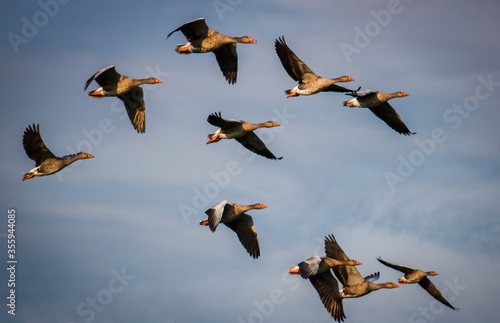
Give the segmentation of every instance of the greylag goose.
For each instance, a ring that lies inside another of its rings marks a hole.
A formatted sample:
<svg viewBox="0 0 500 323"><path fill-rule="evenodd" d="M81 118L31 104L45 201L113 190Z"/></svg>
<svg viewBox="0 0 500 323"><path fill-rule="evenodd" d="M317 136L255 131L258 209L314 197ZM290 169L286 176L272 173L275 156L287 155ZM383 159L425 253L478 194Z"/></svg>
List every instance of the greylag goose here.
<svg viewBox="0 0 500 323"><path fill-rule="evenodd" d="M207 219L200 221L200 225L208 226L213 233L216 229L219 223L223 223L236 233L240 242L249 254L255 259L260 256L260 251L258 238L256 230L254 226L252 217L244 212L253 209L262 209L268 207L262 203L258 203L250 205L241 205L234 203L228 203L228 201L222 201L212 207L205 212L208 216Z"/></svg>
<svg viewBox="0 0 500 323"><path fill-rule="evenodd" d="M298 264L299 265L288 269L289 273L293 275L300 275L304 280L308 278L318 293L321 299L323 304L332 317L337 321L340 322L346 317L343 310L342 301L337 280L333 276L330 269L341 265L350 266L361 265L361 263L355 260L342 261L327 257L328 256L313 256ZM331 247L331 241L325 238L325 250Z"/></svg>
<svg viewBox="0 0 500 323"><path fill-rule="evenodd" d="M399 265L393 264L383 260L379 257L377 260L386 266L394 269L404 273L405 275L397 280L401 284L412 284L417 283L423 288L432 296L437 300L443 304L454 310L458 310L458 308L453 307L444 297L442 294L435 286L426 276L434 276L438 275L435 271L431 271L425 272L421 270Z"/></svg>
<svg viewBox="0 0 500 323"><path fill-rule="evenodd" d="M24 181L35 176L43 176L53 174L59 171L65 167L71 164L75 161L81 159L93 158L94 156L85 152L79 152L78 154L74 154L61 157L56 157L45 145L40 134L39 128L39 124L33 124L33 126L29 125L26 129L23 136L23 146L28 157L36 162L36 167L32 169L28 172L24 173L23 180Z"/></svg>
<svg viewBox="0 0 500 323"><path fill-rule="evenodd" d="M217 113L210 114L207 120L210 124L221 128L214 133L212 133L207 135L208 140L206 144L217 142L222 139L235 139L246 148L255 153L270 159L282 159L282 157L277 158L265 145L262 141L253 131L253 130L264 127L275 127L280 125L272 121L268 121L264 123L253 124L245 121L231 120L226 120L221 117L220 111L218 115Z"/></svg>
<svg viewBox="0 0 500 323"><path fill-rule="evenodd" d="M375 290L386 288L396 288L400 286L391 282L379 284L371 282L379 277L378 273L364 278L355 267L341 265L333 268L334 273L338 280L342 283L343 287L340 293L343 298L351 298L363 296ZM338 260L348 261L351 259L346 255L338 244L333 235L329 235L327 238L329 242L329 248L326 248L326 256Z"/></svg>
<svg viewBox="0 0 500 323"><path fill-rule="evenodd" d="M123 101L127 112L132 124L138 133L145 133L145 118L146 116L143 89L138 85L145 84L150 84L163 83L156 78L152 77L145 79L134 79L118 73L114 65L105 68L97 72L89 78L85 84L84 90L86 90L90 83L95 80L101 87L97 89L89 91L89 96L96 98L103 98L107 96L116 96Z"/></svg>
<svg viewBox="0 0 500 323"><path fill-rule="evenodd" d="M238 60L236 48L236 43L255 44L256 40L248 36L238 37L230 37L213 30L207 25L204 18L200 18L187 22L167 35L167 39L175 32L180 30L184 35L189 43L175 46L175 50L180 54L202 53L211 52L215 54L219 67L229 84L236 83L237 76Z"/></svg>
<svg viewBox="0 0 500 323"><path fill-rule="evenodd" d="M345 75L337 78L331 79L325 78L317 75L302 61L301 61L287 45L283 36L275 40L275 50L284 68L291 78L300 83L295 88L284 90L288 97L303 95L311 95L320 92L351 92L353 91L335 84L338 82L344 82L355 81L350 77Z"/></svg>
<svg viewBox="0 0 500 323"><path fill-rule="evenodd" d="M416 134L411 132L404 123L399 115L391 106L387 101L393 98L410 96L407 93L400 91L393 93L385 93L377 91L367 90L362 91L354 91L351 93L346 93L346 95L350 95L356 97L353 99L344 101L342 106L355 107L368 108L378 117L398 133L406 135Z"/></svg>

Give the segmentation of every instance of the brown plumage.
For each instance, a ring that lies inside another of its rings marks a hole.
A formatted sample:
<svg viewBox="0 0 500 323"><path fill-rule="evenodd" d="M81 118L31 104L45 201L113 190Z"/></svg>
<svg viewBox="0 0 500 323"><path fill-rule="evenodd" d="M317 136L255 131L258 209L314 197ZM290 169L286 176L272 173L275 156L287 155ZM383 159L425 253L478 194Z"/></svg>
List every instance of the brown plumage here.
<svg viewBox="0 0 500 323"><path fill-rule="evenodd" d="M282 157L277 158L265 145L262 141L253 131L253 130L264 127L275 127L280 125L272 121L269 121L262 123L255 124L244 121L222 119L220 111L217 115L217 113L210 114L207 120L210 124L220 128L217 132L206 135L208 139L207 144L218 141L222 139L235 139L246 148L255 153L270 159L282 159Z"/></svg>
<svg viewBox="0 0 500 323"><path fill-rule="evenodd" d="M299 83L299 85L291 89L285 90L285 94L288 94L288 97L303 95L311 95L320 92L326 92L330 91L337 92L351 92L353 91L335 84L338 82L347 82L355 80L346 75L332 79L325 78L317 75L301 60L293 52L287 45L283 36L275 40L275 50L284 68L291 78Z"/></svg>
<svg viewBox="0 0 500 323"><path fill-rule="evenodd" d="M81 159L93 158L94 156L85 152L79 152L78 154L74 154L61 157L56 157L45 145L41 137L38 124L29 125L26 129L23 136L23 146L29 158L35 161L36 167L24 174L23 181L31 178L35 176L44 176L54 174L75 161Z"/></svg>
<svg viewBox="0 0 500 323"><path fill-rule="evenodd" d="M351 266L335 266L333 270L338 280L342 283L343 287L341 291L342 298L351 298L363 296L375 290L386 288L396 288L399 286L391 282L383 283L381 284L373 283L371 278L378 279L378 274L374 276L363 277L355 267ZM325 247L327 257L347 261L351 259L346 255L338 244L333 235L329 235L327 239L330 243Z"/></svg>
<svg viewBox="0 0 500 323"><path fill-rule="evenodd" d="M343 310L342 299L339 290L338 282L333 276L330 269L340 265L349 266L361 265L361 263L355 260L350 260L346 261L334 259L326 256L321 257L317 256L313 256L298 264L298 266L289 268L289 274L298 275L305 279L309 279L321 298L323 304L332 317L339 322L343 321L346 317ZM329 248L328 245L332 242L325 237L325 250Z"/></svg>
<svg viewBox="0 0 500 323"><path fill-rule="evenodd" d="M97 72L86 81L84 88L85 91L90 84L94 79L101 87L97 89L89 91L89 96L96 98L101 98L109 96L116 96L123 101L127 112L132 124L138 133L145 133L145 115L146 117L143 89L138 85L145 84L150 84L163 83L156 78L152 77L145 79L135 79L118 73L114 66L109 66Z"/></svg>
<svg viewBox="0 0 500 323"><path fill-rule="evenodd" d="M213 30L207 25L204 18L200 18L187 22L167 35L167 39L175 32L180 30L189 42L182 45L176 45L175 49L179 54L201 53L212 52L215 54L219 67L229 84L236 83L237 76L238 60L236 48L236 43L256 43L256 40L248 36L238 37L230 37Z"/></svg>
<svg viewBox="0 0 500 323"><path fill-rule="evenodd" d="M353 99L344 101L342 106L355 107L368 108L378 117L398 133L406 135L416 134L411 132L404 123L399 115L391 106L387 101L393 98L409 96L407 93L400 91L393 93L385 93L377 91L365 90L363 91L355 91L352 93L348 93L345 95L350 95L356 97Z"/></svg>
<svg viewBox="0 0 500 323"><path fill-rule="evenodd" d="M383 260L378 256L377 260L386 266L394 269L404 273L405 275L397 280L401 284L412 284L417 283L423 288L432 296L437 300L443 304L454 310L458 310L458 308L453 307L444 297L442 294L428 278L427 276L434 276L438 275L435 271L431 271L425 272L421 270L399 265L393 264Z"/></svg>
<svg viewBox="0 0 500 323"><path fill-rule="evenodd" d="M205 212L208 216L207 219L200 221L200 225L208 226L213 233L216 229L219 223L223 223L236 233L240 242L251 256L255 259L260 256L260 250L258 238L256 230L254 226L252 217L244 212L253 209L260 209L267 208L267 206L261 203L249 205L242 205L234 203L228 203L228 201L222 201L212 207Z"/></svg>

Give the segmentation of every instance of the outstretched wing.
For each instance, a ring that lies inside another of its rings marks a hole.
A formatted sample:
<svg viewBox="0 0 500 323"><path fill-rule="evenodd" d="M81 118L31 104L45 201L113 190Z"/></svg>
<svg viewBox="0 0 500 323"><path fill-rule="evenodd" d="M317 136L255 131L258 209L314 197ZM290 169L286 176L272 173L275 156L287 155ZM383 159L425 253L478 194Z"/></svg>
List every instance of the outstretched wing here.
<svg viewBox="0 0 500 323"><path fill-rule="evenodd" d="M167 39L175 32L181 30L181 31L189 42L195 39L205 37L213 32L206 23L204 18L199 18L188 22L179 27L168 34Z"/></svg>
<svg viewBox="0 0 500 323"><path fill-rule="evenodd" d="M375 107L369 108L374 114L382 120L389 126L397 132L401 134L408 135L414 134L407 127L404 123L399 115L391 106L387 101Z"/></svg>
<svg viewBox="0 0 500 323"><path fill-rule="evenodd" d="M316 79L317 75L302 61L301 61L287 45L283 36L275 40L275 49L278 56L283 66L291 78L300 83L307 82Z"/></svg>
<svg viewBox="0 0 500 323"><path fill-rule="evenodd" d="M205 212L208 216L208 222L211 232L215 232L216 229L222 218L224 210L226 205L228 205L228 200L223 200L225 201L220 202L213 206Z"/></svg>
<svg viewBox="0 0 500 323"><path fill-rule="evenodd" d="M244 247L251 256L255 259L260 256L260 251L258 238L256 230L254 226L252 217L245 213L244 213L235 220L224 224L234 231L237 235L239 240Z"/></svg>
<svg viewBox="0 0 500 323"><path fill-rule="evenodd" d="M378 280L380 276L380 272L375 272L377 273L374 273L364 277L364 279L368 281L373 282Z"/></svg>
<svg viewBox="0 0 500 323"><path fill-rule="evenodd" d="M327 310L336 321L341 322L346 318L343 310L342 299L341 295L340 295L338 283L329 270L311 277L309 279L319 295L323 304Z"/></svg>
<svg viewBox="0 0 500 323"><path fill-rule="evenodd" d="M322 90L324 92L353 92L355 91L346 88L342 86L335 84L333 84Z"/></svg>
<svg viewBox="0 0 500 323"><path fill-rule="evenodd" d="M345 95L348 95L356 98L360 98L376 95L377 91L370 90L366 90L360 91L361 86L358 89L349 93L345 93Z"/></svg>
<svg viewBox="0 0 500 323"><path fill-rule="evenodd" d="M381 257L379 257L375 259L379 260L378 261L386 266L394 269L404 273L404 274L408 274L414 271L416 269L408 267L394 264L388 262L381 259Z"/></svg>
<svg viewBox="0 0 500 323"><path fill-rule="evenodd" d="M240 125L242 124L242 121L234 120L227 120L222 118L221 116L221 112L209 114L209 116L207 119L208 122L214 126L218 127L222 129L225 129Z"/></svg>
<svg viewBox="0 0 500 323"><path fill-rule="evenodd" d="M265 145L262 141L253 131L249 131L244 135L240 137L234 138L239 142L245 147L251 151L259 155L266 157L266 158L275 160L276 159L281 160L282 157L277 158Z"/></svg>
<svg viewBox="0 0 500 323"><path fill-rule="evenodd" d="M337 278L342 284L344 286L348 286L357 284L363 282L364 280L355 266L340 265L333 268L334 273ZM351 260L344 252L337 242L334 236L331 234L325 238L325 248L326 256L335 259L345 261Z"/></svg>
<svg viewBox="0 0 500 323"><path fill-rule="evenodd" d="M124 94L117 96L124 102L126 110L132 124L138 133L144 133L146 125L146 118L145 103L143 97L143 90L140 86L136 86L129 91Z"/></svg>
<svg viewBox="0 0 500 323"><path fill-rule="evenodd" d="M238 58L236 48L236 43L231 43L225 45L218 49L213 51L216 57L219 67L229 84L233 84L236 83L237 76L238 62Z"/></svg>
<svg viewBox="0 0 500 323"><path fill-rule="evenodd" d="M298 264L299 269L299 273L302 278L308 278L312 276L316 275L319 269L319 266L322 260L321 258L317 256L313 256Z"/></svg>
<svg viewBox="0 0 500 323"><path fill-rule="evenodd" d="M40 134L39 129L39 124L33 124L33 126L29 125L26 129L23 136L23 146L29 158L35 161L37 167L46 160L52 159L56 159L56 157L45 145Z"/></svg>
<svg viewBox="0 0 500 323"><path fill-rule="evenodd" d="M423 288L438 301L454 310L458 310L458 308L453 307L444 297L441 293L430 280L426 277L424 277L419 283L419 285Z"/></svg>
<svg viewBox="0 0 500 323"><path fill-rule="evenodd" d="M84 88L85 91L90 84L90 83L95 80L101 87L103 87L109 84L114 84L116 85L120 79L121 75L116 70L114 65L113 65L102 69L90 77L86 82Z"/></svg>

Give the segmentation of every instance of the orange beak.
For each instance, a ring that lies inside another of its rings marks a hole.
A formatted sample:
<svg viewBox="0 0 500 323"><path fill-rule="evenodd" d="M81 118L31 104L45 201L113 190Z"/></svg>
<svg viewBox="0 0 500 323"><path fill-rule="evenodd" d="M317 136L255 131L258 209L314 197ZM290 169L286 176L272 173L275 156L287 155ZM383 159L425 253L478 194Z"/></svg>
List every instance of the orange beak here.
<svg viewBox="0 0 500 323"><path fill-rule="evenodd" d="M33 177L34 177L34 173L30 174L29 174L22 178L24 179L21 181L24 181Z"/></svg>
<svg viewBox="0 0 500 323"><path fill-rule="evenodd" d="M296 92L293 92L286 97L288 98L294 96L298 96Z"/></svg>
<svg viewBox="0 0 500 323"><path fill-rule="evenodd" d="M205 143L208 144L209 144L213 142L217 142L218 141L218 137L213 137L215 138L212 138Z"/></svg>
<svg viewBox="0 0 500 323"><path fill-rule="evenodd" d="M89 96L90 96L94 98L104 98L104 96L102 92L102 89L96 89L98 90L93 90L89 92Z"/></svg>
<svg viewBox="0 0 500 323"><path fill-rule="evenodd" d="M182 53L189 54L189 49L191 44L189 43L188 43L183 46L179 47L177 50L177 52Z"/></svg>
<svg viewBox="0 0 500 323"><path fill-rule="evenodd" d="M157 80L156 78L155 83L161 83L163 82L158 79Z"/></svg>
<svg viewBox="0 0 500 323"><path fill-rule="evenodd" d="M362 263L358 261L356 261L356 265L362 265Z"/></svg>

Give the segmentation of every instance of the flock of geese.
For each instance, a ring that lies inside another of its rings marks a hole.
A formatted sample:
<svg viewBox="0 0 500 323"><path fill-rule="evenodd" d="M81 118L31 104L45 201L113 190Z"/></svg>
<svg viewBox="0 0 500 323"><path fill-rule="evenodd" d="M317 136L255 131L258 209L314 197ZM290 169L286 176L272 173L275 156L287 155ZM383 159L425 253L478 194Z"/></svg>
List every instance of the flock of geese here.
<svg viewBox="0 0 500 323"><path fill-rule="evenodd" d="M343 310L342 299L362 296L382 288L397 288L397 284L390 282L380 284L374 283L379 277L379 273L363 277L355 267L362 264L348 257L341 248L332 234L325 238L325 257L313 256L293 267L289 268L289 273L309 280L317 291L326 309L336 321L343 321L346 317ZM399 134L409 135L413 134L387 101L393 98L404 97L409 95L401 91L393 93L385 93L367 90L362 91L345 88L336 83L355 81L347 75L332 79L321 77L314 73L286 44L284 36L275 40L275 50L285 70L298 85L285 91L287 97L315 94L321 92L342 92L354 98L343 102L343 106L367 108ZM179 54L202 53L211 52L215 54L220 69L229 84L236 84L238 63L236 47L236 43L255 44L256 40L248 36L238 37L230 37L209 28L203 17L184 24L167 35L167 40L174 32L181 31L189 43L174 46ZM137 79L128 77L117 72L114 66L109 66L95 73L85 82L84 91L94 80L100 87L87 93L93 98L116 97L122 100L134 129L140 134L146 131L145 121L146 112L143 91L140 85L162 83L157 78ZM222 201L206 211L208 218L200 222L200 225L208 226L213 233L219 224L223 223L237 234L239 241L254 260L260 256L260 249L256 230L251 216L245 213L250 210L267 208L265 204L241 205ZM219 130L207 135L207 145L224 139L235 139L250 151L269 159L278 159L254 132L258 128L280 126L272 121L254 124L244 121L223 119L220 112L209 114L207 121ZM24 174L23 181L33 177L54 174L79 159L93 158L94 156L86 152L60 157L55 156L45 145L40 134L39 124L34 124L27 127L23 136L23 146L29 158L35 161L35 167ZM436 299L452 309L457 310L443 296L427 276L438 275L433 271L426 272L408 267L393 264L377 258L384 265L404 273L404 277L399 279L399 283L406 284L417 283ZM340 290L337 280L343 285Z"/></svg>

